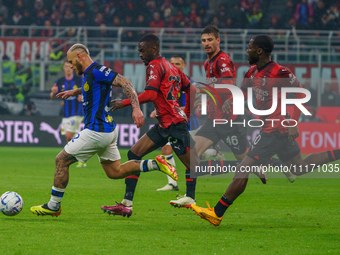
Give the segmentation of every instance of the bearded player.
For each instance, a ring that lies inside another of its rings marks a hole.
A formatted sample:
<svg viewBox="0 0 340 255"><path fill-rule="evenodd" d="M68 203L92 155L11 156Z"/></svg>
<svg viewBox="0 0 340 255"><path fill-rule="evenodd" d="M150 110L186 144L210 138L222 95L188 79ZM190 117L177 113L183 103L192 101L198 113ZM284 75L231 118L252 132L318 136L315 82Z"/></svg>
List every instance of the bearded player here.
<svg viewBox="0 0 340 255"><path fill-rule="evenodd" d="M193 138L196 144L197 152L199 156L211 146L216 144L221 140L229 146L237 160L241 160L245 157L249 145L246 134L246 128L240 125L231 127L226 127L226 125L218 125L213 128L213 119L231 119L236 122L243 122L243 116L232 115L222 112L222 104L215 105L214 101L210 97L208 100L208 118ZM235 66L230 56L220 49L220 36L219 29L213 25L209 25L202 30L201 35L201 41L208 58L204 65L207 83L208 86L214 83L224 83L234 85L236 76ZM178 196L178 200L171 200L170 204L176 207L190 207L190 205L196 203L195 199L196 179L190 176L190 172L187 168L186 173L187 191L185 196ZM222 101L223 102L233 98L229 90L221 89L216 89Z"/></svg>
<svg viewBox="0 0 340 255"><path fill-rule="evenodd" d="M281 107L277 107L275 111L260 118L264 123L260 132L253 142L246 156L238 166L233 180L228 187L225 193L217 203L214 208L203 208L192 204L192 209L202 218L208 221L215 226L219 225L227 209L230 207L237 197L243 193L247 185L249 172L242 170L251 168L253 166L258 166L263 162L267 162L275 154L287 165L292 167L289 169L299 169L293 174L300 175L310 172L316 166L328 163L340 159L340 149L318 153L313 153L302 159L299 144L294 140L299 136L298 125L282 124L285 120L285 116L281 115ZM252 65L244 77L242 89L246 97L251 95L247 95L247 88L250 87L254 88L258 110L269 110L273 104L273 88L277 90L277 105L281 106L281 89L285 87L302 88L299 82L293 73L288 69L278 64L271 60L271 53L274 47L274 42L268 35L257 35L250 40L247 52L249 64ZM297 124L301 114L301 110L295 105L294 110L290 121ZM225 103L223 107L223 111L230 112L229 104ZM296 93L295 98L304 99L303 93ZM266 121L266 119L279 120L274 122Z"/></svg>

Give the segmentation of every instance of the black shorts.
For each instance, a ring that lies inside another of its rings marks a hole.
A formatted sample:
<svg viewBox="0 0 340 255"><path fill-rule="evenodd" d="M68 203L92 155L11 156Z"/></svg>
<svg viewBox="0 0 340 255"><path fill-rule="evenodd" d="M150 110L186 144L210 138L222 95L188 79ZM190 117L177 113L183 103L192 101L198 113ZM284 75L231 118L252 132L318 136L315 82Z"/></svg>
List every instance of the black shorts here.
<svg viewBox="0 0 340 255"><path fill-rule="evenodd" d="M272 156L276 154L283 162L285 162L300 153L300 147L295 140L293 145L288 139L288 133L282 134L277 131L273 133L268 133L260 132L258 136L254 140L247 154L250 157L257 160L262 163L269 163Z"/></svg>
<svg viewBox="0 0 340 255"><path fill-rule="evenodd" d="M171 124L171 126L167 128L161 128L158 123L152 127L146 134L154 143L160 147L163 147L166 143L170 142L172 148L178 157L179 156L185 154L190 148L190 144L194 147L194 142L188 131L188 123L179 123L177 124Z"/></svg>
<svg viewBox="0 0 340 255"><path fill-rule="evenodd" d="M234 125L231 127L229 123L227 124L223 124L217 125L213 128L213 120L208 119L203 125L197 132L194 136L201 136L206 138L210 140L215 144L222 140L231 150L235 155L240 155L246 152L249 145L246 132L246 127L242 125ZM242 116L238 116L233 122L240 122L240 124L244 120Z"/></svg>

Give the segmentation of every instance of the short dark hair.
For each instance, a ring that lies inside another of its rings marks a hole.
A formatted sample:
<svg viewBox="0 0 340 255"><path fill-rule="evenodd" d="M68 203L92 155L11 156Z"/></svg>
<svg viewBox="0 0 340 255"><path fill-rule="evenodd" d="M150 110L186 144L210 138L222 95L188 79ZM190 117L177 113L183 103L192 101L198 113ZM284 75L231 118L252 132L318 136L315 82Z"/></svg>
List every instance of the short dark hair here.
<svg viewBox="0 0 340 255"><path fill-rule="evenodd" d="M218 27L215 25L209 25L207 26L202 30L201 35L206 34L212 34L214 35L216 39L220 37L220 33Z"/></svg>
<svg viewBox="0 0 340 255"><path fill-rule="evenodd" d="M147 34L145 35L141 38L139 42L145 42L153 46L156 46L158 50L160 46L160 41L158 37L156 35L152 34Z"/></svg>
<svg viewBox="0 0 340 255"><path fill-rule="evenodd" d="M267 53L271 53L273 51L274 47L274 43L272 39L269 36L265 35L257 35L252 38L253 42L252 43L262 49Z"/></svg>
<svg viewBox="0 0 340 255"><path fill-rule="evenodd" d="M184 63L185 61L185 57L182 55L174 55L170 57L173 58L179 58L183 59Z"/></svg>

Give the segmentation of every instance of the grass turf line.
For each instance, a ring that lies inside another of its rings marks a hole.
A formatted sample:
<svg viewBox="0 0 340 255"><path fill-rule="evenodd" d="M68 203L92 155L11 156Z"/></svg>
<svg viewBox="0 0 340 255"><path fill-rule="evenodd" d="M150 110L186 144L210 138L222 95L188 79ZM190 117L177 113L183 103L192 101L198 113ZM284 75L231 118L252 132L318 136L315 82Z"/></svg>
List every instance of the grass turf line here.
<svg viewBox="0 0 340 255"><path fill-rule="evenodd" d="M133 215L129 219L102 213L100 206L112 204L116 201L120 202L123 197L125 188L124 180L111 180L107 178L96 157L89 160L87 168L77 168L73 164L70 169L70 180L62 203L63 211L59 217L37 217L28 210L32 206L49 201L54 172L54 159L61 148L36 148L0 147L0 194L10 190L17 191L24 199L24 210L14 218L0 214L0 228L1 254L101 254L105 253L126 254L285 254L335 254L339 252L340 234L340 198L339 189L340 179L298 179L293 185L285 179L269 179L268 184L264 185L257 179L250 179L246 190L227 211L220 226L216 228L203 221L190 210L173 208L169 205L169 201L175 198L176 192L157 192L156 189L165 185L166 181L165 175L158 172L142 173L135 197ZM228 178L198 179L196 196L198 205L205 206L206 199L213 207L232 179ZM180 194L185 194L184 167L178 167ZM122 162L126 161L127 150L121 150ZM156 152L149 157L157 156Z"/></svg>

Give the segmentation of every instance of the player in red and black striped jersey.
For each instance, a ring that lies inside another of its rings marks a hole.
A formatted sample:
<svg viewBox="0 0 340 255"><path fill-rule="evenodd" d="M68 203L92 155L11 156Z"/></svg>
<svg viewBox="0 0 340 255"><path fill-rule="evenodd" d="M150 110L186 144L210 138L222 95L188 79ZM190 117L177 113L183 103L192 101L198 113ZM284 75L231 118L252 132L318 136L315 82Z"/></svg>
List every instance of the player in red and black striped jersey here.
<svg viewBox="0 0 340 255"><path fill-rule="evenodd" d="M291 71L271 60L271 53L274 47L274 43L270 37L266 35L259 35L251 38L247 52L249 62L252 66L246 74L242 88L245 94L247 87L252 87L255 93L258 110L266 110L271 109L274 99L277 98L277 109L272 113L260 117L264 124L260 133L253 142L246 156L237 167L234 179L230 184L225 193L214 208L202 208L192 204L192 209L200 216L216 226L220 224L224 214L227 209L239 195L241 195L245 189L247 184L249 171L243 171L253 166L259 166L262 162L266 162L275 154L288 166L293 166L288 169L298 169L298 171L294 171L294 175L301 175L312 171L313 166L325 164L340 159L340 149L336 150L310 154L302 160L299 144L295 141L299 134L297 125L291 125L283 124L284 116L281 115L281 89L285 87L302 87ZM291 121L297 123L302 111L295 105ZM300 99L305 97L303 93L296 93L295 97ZM277 95L272 95L273 88L277 89ZM231 110L227 107L223 107L227 112ZM272 118L276 121L264 121Z"/></svg>
<svg viewBox="0 0 340 255"><path fill-rule="evenodd" d="M175 166L175 161L173 155L173 151L171 146L169 142L166 145L162 147L161 152L164 157L167 158L170 163ZM179 55L175 55L171 57L170 61L173 65L177 67L183 72L186 66L185 59L183 56ZM177 181L176 181L171 178L167 178L168 182L167 183L164 187L157 189L157 191L169 191L178 190L178 186ZM199 126L199 121L194 109L191 112L189 122L189 130L194 130L198 128ZM184 91L179 91L178 95L177 96L179 105L183 110L185 107L187 97ZM150 117L155 118L156 116L156 110L150 114ZM193 83L189 76L187 76L189 80Z"/></svg>
<svg viewBox="0 0 340 255"><path fill-rule="evenodd" d="M252 87L255 93L257 106L260 109L270 109L273 104L273 92L272 88L275 87L281 88L284 87L298 87L302 88L299 82L295 76L289 69L278 64L271 60L259 69L254 65L248 70L244 77L243 83L241 89L246 96L248 87ZM271 133L277 131L281 133L287 133L287 127L282 126L281 123L285 118L285 116L281 115L281 93L277 93L278 106L273 113L264 116L260 116L264 123L261 131L265 133ZM298 121L300 116L300 112L297 107L292 118ZM264 121L267 119L278 119L272 123L273 122ZM300 98L300 93L296 95Z"/></svg>
<svg viewBox="0 0 340 255"><path fill-rule="evenodd" d="M243 122L243 117L223 112L221 103L215 98L213 99L208 96L208 119L197 132L194 137L198 155L201 156L207 149L216 144L221 140L231 149L237 160L241 160L245 157L249 145L246 134L246 127L242 126L233 126L233 127L222 125L213 126L213 119L222 119L233 120L239 122ZM210 85L223 83L234 85L235 83L236 73L234 64L229 55L224 52L220 49L220 38L219 29L213 25L209 25L202 30L201 37L202 45L208 57L204 65L205 68L207 85L204 89L208 89ZM187 187L186 196L181 197L177 200L170 201L170 204L176 207L185 207L189 204L195 204L195 194L196 180L187 169L186 173ZM233 99L230 91L226 89L215 89L222 102ZM213 97L217 96L214 92Z"/></svg>
<svg viewBox="0 0 340 255"><path fill-rule="evenodd" d="M188 130L188 122L193 104L195 100L196 88L192 86L190 81L182 71L163 58L160 54L159 38L152 34L148 34L142 37L138 45L138 49L140 57L146 66L146 84L145 91L138 96L140 104L152 102L156 110L156 117L159 123L154 126L133 145L128 153L128 158L137 160L154 150L165 145L169 141L173 150L184 165L188 168L190 167L190 162L200 163L195 148L190 148L190 144L194 144ZM122 202L114 206L110 206L110 212L116 215L132 215L132 202L139 175L132 175L125 178L126 188L126 192ZM114 110L130 105L130 100L113 100L113 105L111 109ZM177 96L181 90L187 94L184 112L180 107L178 103Z"/></svg>
<svg viewBox="0 0 340 255"><path fill-rule="evenodd" d="M211 44L215 39L218 43L218 37L214 39L214 34L210 34L204 31L202 35L202 43L205 50L209 58L205 61L204 66L206 74L206 79L208 84L217 84L222 83L234 85L236 76L236 72L234 64L232 60L227 53L223 51L217 46L213 54L209 54L213 48ZM219 105L215 105L213 99L208 97L208 108L209 106L208 115L208 119L213 119L232 118L233 120L237 118L237 115L230 116L222 112L222 107ZM221 89L216 89L222 101L232 99L232 95L229 90Z"/></svg>
<svg viewBox="0 0 340 255"><path fill-rule="evenodd" d="M222 106L217 99L215 94L213 94L214 98L208 97L208 120L197 133L194 139L196 143L197 150L199 155L212 145L222 140L229 146L238 160L242 160L246 154L248 142L245 138L246 131L245 127L237 127L236 129L228 127L218 127L213 128L213 119L222 119L242 121L242 116L232 115L222 111ZM207 86L220 83L234 85L235 83L236 73L234 64L229 55L224 52L220 49L220 37L218 28L210 24L201 31L201 39L203 47L208 57L204 65L206 74ZM222 102L228 100L232 100L232 93L227 89L221 89L217 88L215 89ZM234 141L234 143L230 143L230 139Z"/></svg>

